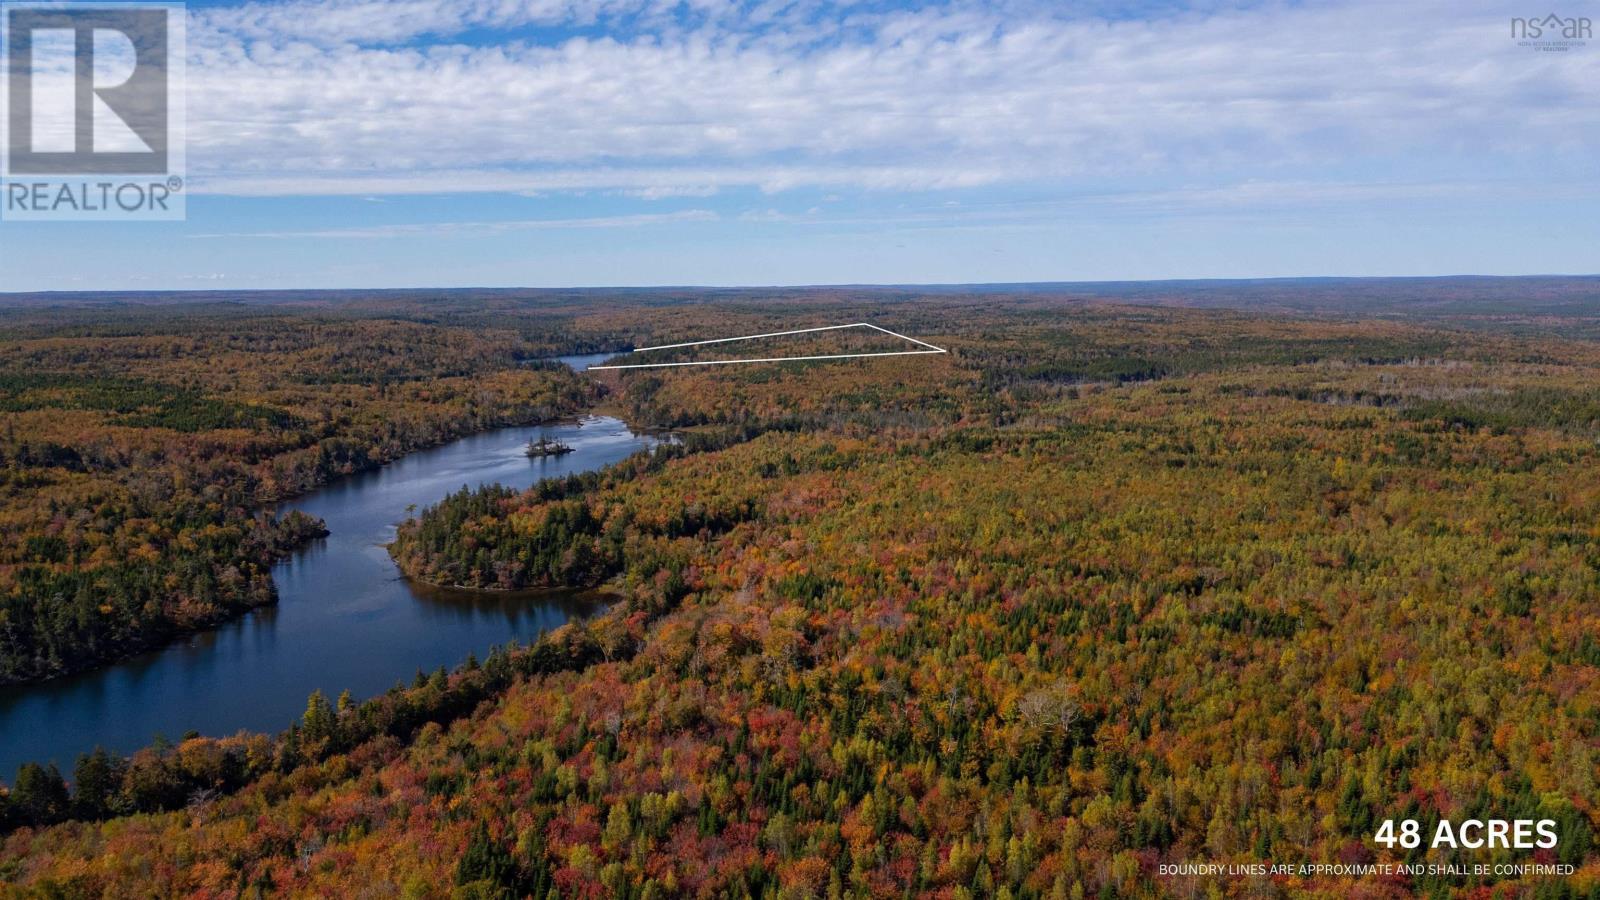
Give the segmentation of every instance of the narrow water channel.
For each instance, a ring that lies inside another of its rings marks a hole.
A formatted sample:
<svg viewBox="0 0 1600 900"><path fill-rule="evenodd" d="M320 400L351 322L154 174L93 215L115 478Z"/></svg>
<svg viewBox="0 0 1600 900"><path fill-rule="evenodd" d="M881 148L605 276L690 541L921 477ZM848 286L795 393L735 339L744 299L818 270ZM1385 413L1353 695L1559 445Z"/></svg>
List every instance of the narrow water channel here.
<svg viewBox="0 0 1600 900"><path fill-rule="evenodd" d="M54 761L68 774L77 755L99 745L124 754L149 744L158 732L175 741L189 731L221 736L241 730L277 732L303 711L309 692L319 688L331 697L348 688L358 698L376 695L421 670L453 665L511 639L528 642L543 631L595 609L595 598L579 594L497 595L426 588L403 580L384 549L411 506L426 507L465 485L496 482L523 488L543 478L597 469L652 445L653 439L612 418L592 417L576 423L497 430L410 455L381 469L348 478L282 506L324 518L331 533L274 568L280 603L168 646L101 669L35 685L0 688L0 778L10 783L22 761ZM522 452L527 441L544 436L575 448L572 453L530 461Z"/></svg>

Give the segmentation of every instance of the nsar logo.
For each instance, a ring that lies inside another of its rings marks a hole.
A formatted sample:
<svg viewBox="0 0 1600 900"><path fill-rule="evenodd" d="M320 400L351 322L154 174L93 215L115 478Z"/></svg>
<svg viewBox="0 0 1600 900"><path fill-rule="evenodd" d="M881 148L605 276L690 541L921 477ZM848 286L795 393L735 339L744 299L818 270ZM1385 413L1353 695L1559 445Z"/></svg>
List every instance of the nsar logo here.
<svg viewBox="0 0 1600 900"><path fill-rule="evenodd" d="M1552 13L1542 18L1511 18L1511 36L1521 46L1543 51L1565 51L1584 46L1592 36L1592 20L1587 17L1565 17Z"/></svg>

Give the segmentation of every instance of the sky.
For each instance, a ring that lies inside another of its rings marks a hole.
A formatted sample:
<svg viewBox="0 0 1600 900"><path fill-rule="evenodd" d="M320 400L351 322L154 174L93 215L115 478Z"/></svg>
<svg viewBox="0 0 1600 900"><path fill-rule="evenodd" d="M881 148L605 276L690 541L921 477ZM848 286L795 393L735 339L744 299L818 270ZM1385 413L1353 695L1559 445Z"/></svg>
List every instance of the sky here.
<svg viewBox="0 0 1600 900"><path fill-rule="evenodd" d="M283 0L187 5L185 222L0 223L0 291L1006 282L1235 277L1600 273L1600 42L1551 53L1513 38L1512 16L1600 17L1600 2L1447 0L1030 2L735 2L731 0Z"/></svg>

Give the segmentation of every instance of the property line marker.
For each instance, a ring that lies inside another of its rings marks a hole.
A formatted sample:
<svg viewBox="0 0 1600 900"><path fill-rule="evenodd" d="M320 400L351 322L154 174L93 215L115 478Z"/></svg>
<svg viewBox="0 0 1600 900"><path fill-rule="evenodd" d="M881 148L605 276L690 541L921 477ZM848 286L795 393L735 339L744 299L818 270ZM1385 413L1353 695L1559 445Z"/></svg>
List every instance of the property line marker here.
<svg viewBox="0 0 1600 900"><path fill-rule="evenodd" d="M758 363L935 354L947 353L947 349L865 322L846 324L751 335L654 346L634 349L632 353L681 348L860 327L870 328L928 349L863 353L744 359L592 366L588 370L609 370Z"/></svg>

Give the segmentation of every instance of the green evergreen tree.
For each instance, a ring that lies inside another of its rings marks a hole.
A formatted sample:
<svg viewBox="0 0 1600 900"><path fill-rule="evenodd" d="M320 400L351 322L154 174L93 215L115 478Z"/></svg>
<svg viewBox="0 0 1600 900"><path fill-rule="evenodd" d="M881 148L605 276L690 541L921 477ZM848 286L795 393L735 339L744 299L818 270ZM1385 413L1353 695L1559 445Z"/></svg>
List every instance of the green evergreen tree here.
<svg viewBox="0 0 1600 900"><path fill-rule="evenodd" d="M97 746L92 753L80 755L74 769L74 788L71 807L73 816L78 819L93 820L104 818L111 814L113 800L120 791L127 764L125 760L109 753L102 747Z"/></svg>
<svg viewBox="0 0 1600 900"><path fill-rule="evenodd" d="M36 763L24 763L19 769L16 784L11 793L11 802L16 816L24 823L45 824L57 822L65 818L69 810L68 791L64 778L54 764L44 767Z"/></svg>

